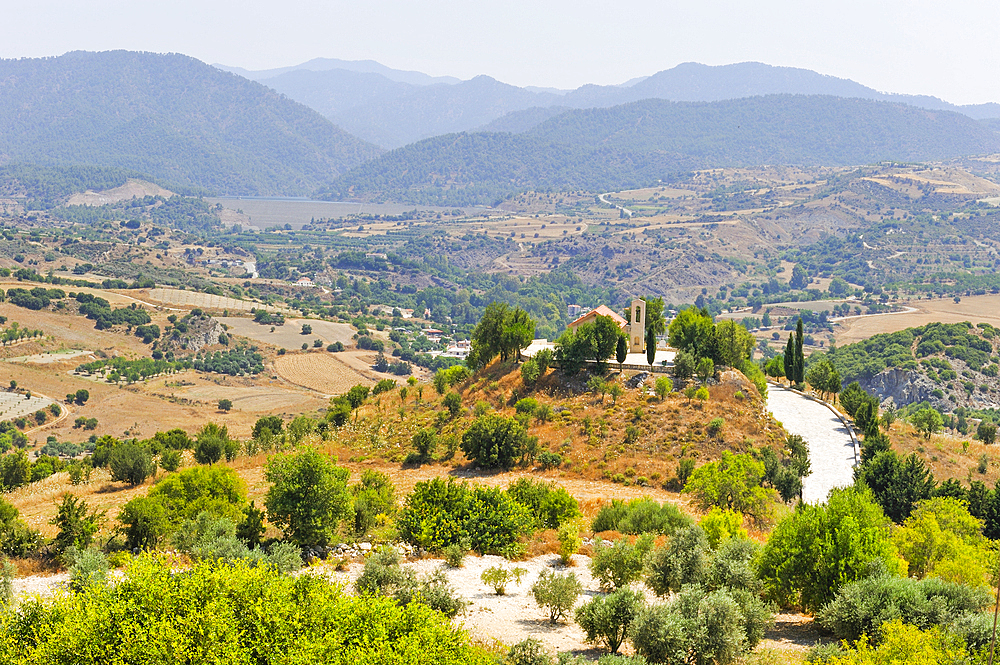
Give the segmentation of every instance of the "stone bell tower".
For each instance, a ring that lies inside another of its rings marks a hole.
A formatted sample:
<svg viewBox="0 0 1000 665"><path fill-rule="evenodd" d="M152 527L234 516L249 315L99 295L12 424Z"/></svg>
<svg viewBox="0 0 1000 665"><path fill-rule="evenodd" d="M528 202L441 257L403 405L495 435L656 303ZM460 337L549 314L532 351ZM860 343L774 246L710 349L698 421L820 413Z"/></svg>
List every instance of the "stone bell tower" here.
<svg viewBox="0 0 1000 665"><path fill-rule="evenodd" d="M646 302L641 299L636 299L631 302L630 311L629 340L629 349L630 353L644 353L646 313Z"/></svg>

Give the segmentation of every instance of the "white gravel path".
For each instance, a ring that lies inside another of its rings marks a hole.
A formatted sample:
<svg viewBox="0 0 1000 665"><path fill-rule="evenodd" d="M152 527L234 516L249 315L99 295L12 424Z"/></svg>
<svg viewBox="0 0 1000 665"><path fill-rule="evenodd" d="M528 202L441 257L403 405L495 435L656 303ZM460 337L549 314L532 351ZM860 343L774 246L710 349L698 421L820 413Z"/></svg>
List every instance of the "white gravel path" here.
<svg viewBox="0 0 1000 665"><path fill-rule="evenodd" d="M853 484L853 470L855 462L854 444L849 432L841 420L826 406L781 387L768 384L768 408L789 433L801 435L809 447L812 473L803 480L803 500L807 503L817 503L825 501L831 489Z"/></svg>

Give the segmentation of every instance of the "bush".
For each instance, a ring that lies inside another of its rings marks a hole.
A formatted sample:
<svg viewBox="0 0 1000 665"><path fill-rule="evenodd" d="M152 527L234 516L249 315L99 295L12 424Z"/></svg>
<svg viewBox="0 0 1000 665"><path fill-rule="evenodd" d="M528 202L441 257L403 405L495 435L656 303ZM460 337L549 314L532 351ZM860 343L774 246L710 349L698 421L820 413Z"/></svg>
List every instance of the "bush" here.
<svg viewBox="0 0 1000 665"><path fill-rule="evenodd" d="M75 592L79 592L91 585L104 585L107 581L109 566L108 561L102 551L93 547L82 550L71 548L65 553L72 562L69 568L70 580L70 586Z"/></svg>
<svg viewBox="0 0 1000 665"><path fill-rule="evenodd" d="M30 621L46 628L45 632L22 630L23 620L12 612L0 615L0 631L7 637L0 646L0 660L7 662L79 662L111 654L121 663L172 662L181 648L193 662L261 663L273 660L276 654L288 662L345 665L352 663L433 663L437 665L485 665L492 662L480 647L471 646L466 635L443 616L418 603L401 606L393 599L376 597L354 598L320 576L284 576L269 566L254 566L250 561L236 564L197 563L182 574L173 574L169 564L144 555L130 565L122 582L102 588L87 587L78 594L29 601L21 610L30 613Z"/></svg>
<svg viewBox="0 0 1000 665"><path fill-rule="evenodd" d="M462 407L462 402L461 397L456 391L449 391L442 400L443 404L447 409L451 418L457 417L461 411Z"/></svg>
<svg viewBox="0 0 1000 665"><path fill-rule="evenodd" d="M56 552L63 553L73 546L78 550L85 550L90 546L104 518L104 513L95 511L87 512L88 506L86 502L69 493L64 493L61 502L58 506L56 516L49 521L59 529L53 543Z"/></svg>
<svg viewBox="0 0 1000 665"><path fill-rule="evenodd" d="M527 386L533 386L540 376L540 371L537 362L529 359L522 364L520 371L523 383Z"/></svg>
<svg viewBox="0 0 1000 665"><path fill-rule="evenodd" d="M452 543L443 548L442 553L447 565L453 568L460 568L463 566L465 557L468 549L459 543Z"/></svg>
<svg viewBox="0 0 1000 665"><path fill-rule="evenodd" d="M854 646L856 650L833 662L849 665L881 665L885 663L966 663L971 662L967 651L960 638L937 627L922 631L918 626L907 625L897 617L882 624L879 629L878 646L874 647L866 635Z"/></svg>
<svg viewBox="0 0 1000 665"><path fill-rule="evenodd" d="M576 621L585 632L587 642L605 646L613 653L617 653L618 649L624 641L635 618L644 605L642 593L623 588L605 597L598 597L580 606L575 613Z"/></svg>
<svg viewBox="0 0 1000 665"><path fill-rule="evenodd" d="M520 584L523 575L527 572L524 568L516 567L512 569L508 569L500 566L495 566L485 569L481 575L482 582L493 589L496 595L501 596L506 594L506 585L512 581L516 584Z"/></svg>
<svg viewBox="0 0 1000 665"><path fill-rule="evenodd" d="M673 391L673 383L670 378L662 376L656 379L654 383L654 389L655 393L661 401L665 399L668 394Z"/></svg>
<svg viewBox="0 0 1000 665"><path fill-rule="evenodd" d="M283 455L272 458L266 468L265 477L272 485L268 490L265 500L269 520L284 530L286 536L301 547L312 546L325 546L333 536L339 523L349 515L350 500L347 490L348 471L335 465L333 461L313 449L307 449L295 455Z"/></svg>
<svg viewBox="0 0 1000 665"><path fill-rule="evenodd" d="M538 366L540 376L544 374L551 365L553 357L553 351L548 348L543 348L535 354L533 360Z"/></svg>
<svg viewBox="0 0 1000 665"><path fill-rule="evenodd" d="M761 485L765 472L764 464L748 454L734 454L724 450L721 461L704 464L693 472L684 487L684 492L693 494L699 506L706 510L714 506L734 510L759 520L765 519L768 513L768 502L774 495L773 491L765 490Z"/></svg>
<svg viewBox="0 0 1000 665"><path fill-rule="evenodd" d="M512 645L503 662L503 665L552 665L552 659L544 649L540 641L534 638L530 637L522 641Z"/></svg>
<svg viewBox="0 0 1000 665"><path fill-rule="evenodd" d="M213 464L221 459L225 455L229 442L228 430L225 425L219 426L213 423L207 423L197 435L194 447L194 457L196 462L200 464Z"/></svg>
<svg viewBox="0 0 1000 665"><path fill-rule="evenodd" d="M432 551L439 551L448 545L467 542L469 547L481 553L500 553L530 531L533 521L530 512L506 493L496 488L477 487L471 490L466 483L459 483L452 479L435 478L417 483L408 498L406 507L401 511L397 523L401 537L406 541Z"/></svg>
<svg viewBox="0 0 1000 665"><path fill-rule="evenodd" d="M672 503L659 504L650 498L641 498L625 502L614 500L602 507L593 521L591 527L594 532L611 531L635 535L646 533L654 533L664 535L671 535L679 529L692 525L693 520L682 512Z"/></svg>
<svg viewBox="0 0 1000 665"><path fill-rule="evenodd" d="M146 497L138 497L125 504L118 515L117 520L121 524L120 531L124 538L126 548L148 550L155 549L161 538L169 532L169 524L167 513L162 504L154 498Z"/></svg>
<svg viewBox="0 0 1000 665"><path fill-rule="evenodd" d="M524 427L514 419L497 414L489 413L476 419L462 437L461 447L467 458L482 468L501 468L508 469L525 453L527 446L527 436Z"/></svg>
<svg viewBox="0 0 1000 665"><path fill-rule="evenodd" d="M438 571L419 579L412 569L403 569L400 565L399 556L392 548L386 548L371 555L366 562L362 574L355 583L355 589L360 594L390 596L403 606L418 602L449 617L454 617L468 604L456 595L455 591L449 586L443 573Z"/></svg>
<svg viewBox="0 0 1000 665"><path fill-rule="evenodd" d="M543 451L537 455L536 459L542 466L545 470L553 468L557 468L562 465L563 459L561 455L557 453L547 451Z"/></svg>
<svg viewBox="0 0 1000 665"><path fill-rule="evenodd" d="M709 564L705 576L705 582L707 587L712 590L723 588L734 590L746 590L758 595L763 583L757 578L754 562L760 551L761 547L756 543L746 538L732 537L723 542Z"/></svg>
<svg viewBox="0 0 1000 665"><path fill-rule="evenodd" d="M711 420L708 425L706 429L709 435L714 437L718 435L721 431L725 424L725 420L720 417L716 417Z"/></svg>
<svg viewBox="0 0 1000 665"><path fill-rule="evenodd" d="M631 636L636 652L651 662L678 664L690 662L723 665L733 662L750 649L746 633L744 617L736 600L724 589L706 594L698 585L685 588L676 600L668 604L649 607L638 614L633 623Z"/></svg>
<svg viewBox="0 0 1000 665"><path fill-rule="evenodd" d="M537 604L548 612L550 623L555 623L566 616L584 589L574 573L558 574L548 570L543 570L532 587L531 592Z"/></svg>
<svg viewBox="0 0 1000 665"><path fill-rule="evenodd" d="M832 601L821 608L817 614L817 620L822 627L834 633L839 639L858 640L864 634L878 639L878 629L887 617L898 617L905 623L924 628L932 626L947 626L961 617L979 612L990 604L991 595L987 589L975 589L934 579L917 581L910 578L899 578L886 575L876 575L843 586Z"/></svg>
<svg viewBox="0 0 1000 665"><path fill-rule="evenodd" d="M515 412L521 414L526 414L530 415L534 413L538 407L539 403L535 398L527 397L517 401L515 405Z"/></svg>
<svg viewBox="0 0 1000 665"><path fill-rule="evenodd" d="M610 547L599 541L595 546L593 555L590 565L590 569L594 577L600 581L602 589L613 590L628 586L632 582L637 580L641 577L646 556L652 548L654 538L651 533L639 537L634 544L622 539L614 543Z"/></svg>
<svg viewBox="0 0 1000 665"><path fill-rule="evenodd" d="M437 445L437 437L433 430L425 428L418 431L413 437L413 445L420 461L422 462L431 460Z"/></svg>
<svg viewBox="0 0 1000 665"><path fill-rule="evenodd" d="M676 533L665 546L659 547L650 554L646 567L646 584L659 596L665 596L672 591L678 591L686 584L701 584L704 580L708 563L708 542L703 530L697 526L691 526Z"/></svg>
<svg viewBox="0 0 1000 665"><path fill-rule="evenodd" d="M727 540L734 537L743 539L747 538L747 532L742 528L743 517L738 511L724 510L714 506L701 520L699 524L706 534L710 547L716 549Z"/></svg>
<svg viewBox="0 0 1000 665"><path fill-rule="evenodd" d="M815 610L832 600L842 585L862 578L869 565L875 562L890 571L901 571L902 567L891 539L889 522L867 488L832 489L826 504L814 505L800 504L795 512L778 522L762 552L757 565L758 573L770 598L784 606L799 604L809 610Z"/></svg>
<svg viewBox="0 0 1000 665"><path fill-rule="evenodd" d="M117 446L111 451L108 461L108 465L111 471L111 477L113 481L122 481L133 487L143 483L147 478L155 473L156 465L148 448L137 444L129 443L124 443Z"/></svg>
<svg viewBox="0 0 1000 665"><path fill-rule="evenodd" d="M350 488L352 499L353 521L353 530L356 535L364 535L369 533L378 526L387 522L396 514L396 502L394 486L388 476L380 472L369 469L363 472L360 480Z"/></svg>
<svg viewBox="0 0 1000 665"><path fill-rule="evenodd" d="M578 552L582 544L582 540L580 536L580 524L574 521L564 523L558 528L557 539L559 543L559 552L563 565L569 565L572 561L572 556Z"/></svg>
<svg viewBox="0 0 1000 665"><path fill-rule="evenodd" d="M302 568L303 563L300 549L291 543L283 542L278 542L271 545L265 560L267 564L271 566L280 573L290 573Z"/></svg>
<svg viewBox="0 0 1000 665"><path fill-rule="evenodd" d="M0 608L4 608L8 606L13 599L12 582L17 572L16 568L9 559L5 558L0 565Z"/></svg>
<svg viewBox="0 0 1000 665"><path fill-rule="evenodd" d="M576 519L582 515L580 511L578 502L563 488L541 481L535 481L529 478L520 478L508 488L508 493L519 503L527 507L534 517L536 528L556 529L565 522Z"/></svg>
<svg viewBox="0 0 1000 665"><path fill-rule="evenodd" d="M160 460L159 465L165 470L169 472L174 472L179 468L182 461L182 454L180 450L167 449L163 451L160 456Z"/></svg>
<svg viewBox="0 0 1000 665"><path fill-rule="evenodd" d="M243 506L246 500L246 485L233 469L228 467L208 467L196 466L181 470L162 479L150 489L149 498L157 501L163 506L172 529L176 528L186 520L193 519L201 513L206 512L216 517L227 517L235 523L241 520L243 515Z"/></svg>

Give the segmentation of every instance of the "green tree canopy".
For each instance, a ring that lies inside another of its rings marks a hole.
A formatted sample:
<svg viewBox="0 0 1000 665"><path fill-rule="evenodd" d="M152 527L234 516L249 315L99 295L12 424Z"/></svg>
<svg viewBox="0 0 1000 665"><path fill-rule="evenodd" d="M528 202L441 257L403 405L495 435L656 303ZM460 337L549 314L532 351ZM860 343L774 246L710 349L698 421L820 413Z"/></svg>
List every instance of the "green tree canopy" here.
<svg viewBox="0 0 1000 665"><path fill-rule="evenodd" d="M350 508L350 497L347 489L348 471L336 465L333 460L310 448L293 455L289 454L274 457L268 462L265 477L272 484L267 493L265 501L269 520L283 529L287 537L300 546L325 546L333 537L340 522L349 516Z"/></svg>

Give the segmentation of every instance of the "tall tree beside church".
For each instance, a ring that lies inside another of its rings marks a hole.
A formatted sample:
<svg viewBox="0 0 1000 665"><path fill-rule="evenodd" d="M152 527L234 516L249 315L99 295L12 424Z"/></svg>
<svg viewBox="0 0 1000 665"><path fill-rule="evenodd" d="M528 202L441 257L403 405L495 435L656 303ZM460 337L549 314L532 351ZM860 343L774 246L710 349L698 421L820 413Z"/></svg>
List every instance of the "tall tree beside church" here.
<svg viewBox="0 0 1000 665"><path fill-rule="evenodd" d="M796 328L795 353L795 383L801 386L804 382L804 374L803 329L803 321L799 317Z"/></svg>
<svg viewBox="0 0 1000 665"><path fill-rule="evenodd" d="M656 333L653 328L648 328L645 335L646 353L647 360L652 370L655 361L657 342Z"/></svg>

